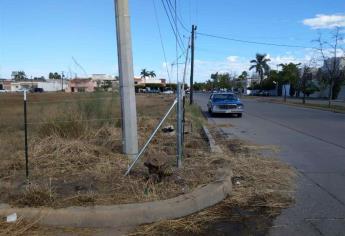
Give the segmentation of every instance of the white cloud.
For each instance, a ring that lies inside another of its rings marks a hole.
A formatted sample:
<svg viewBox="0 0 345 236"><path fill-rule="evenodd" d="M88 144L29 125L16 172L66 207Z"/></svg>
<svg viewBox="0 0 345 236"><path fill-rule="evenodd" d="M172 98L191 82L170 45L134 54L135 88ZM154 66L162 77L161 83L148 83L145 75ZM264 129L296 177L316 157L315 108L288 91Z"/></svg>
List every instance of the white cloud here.
<svg viewBox="0 0 345 236"><path fill-rule="evenodd" d="M287 54L288 55L281 55L274 57L269 56L271 55L266 56L271 60L269 63L271 66L272 67L282 64L293 63L300 63L301 61L301 59L297 59L295 56Z"/></svg>
<svg viewBox="0 0 345 236"><path fill-rule="evenodd" d="M316 17L303 20L303 24L309 26L314 29L331 29L337 27L345 27L345 15L337 14L329 15L321 14L317 14Z"/></svg>
<svg viewBox="0 0 345 236"><path fill-rule="evenodd" d="M229 56L228 58L227 56L227 60L232 63L236 62L238 58L238 56Z"/></svg>
<svg viewBox="0 0 345 236"><path fill-rule="evenodd" d="M200 81L205 81L209 79L210 79L210 75L217 72L222 73L239 74L243 71L248 69L250 65L249 60L250 59L246 58L232 55L227 57L222 60L207 61L205 60L195 60L195 80L199 82Z"/></svg>
<svg viewBox="0 0 345 236"><path fill-rule="evenodd" d="M211 74L216 72L223 73L228 73L238 75L243 71L249 71L250 64L250 60L254 58L255 54L252 58L236 56L232 55L227 57L222 60L208 61L210 60L195 60L195 81L205 81L209 79ZM269 63L271 69L277 69L277 65L282 64L293 62L292 63L310 64L311 59L316 58L315 51L310 50L306 50L303 54L299 56L288 52L284 54L280 55L267 55L271 60ZM249 72L251 73L255 73L255 69Z"/></svg>

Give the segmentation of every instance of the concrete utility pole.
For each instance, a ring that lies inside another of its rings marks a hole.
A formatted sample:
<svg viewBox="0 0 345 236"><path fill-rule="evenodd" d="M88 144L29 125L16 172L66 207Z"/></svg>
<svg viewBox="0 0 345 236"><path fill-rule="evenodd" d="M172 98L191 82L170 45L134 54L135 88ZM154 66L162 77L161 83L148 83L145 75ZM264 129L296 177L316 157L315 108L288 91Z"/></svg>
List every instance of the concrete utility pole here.
<svg viewBox="0 0 345 236"><path fill-rule="evenodd" d="M136 103L135 96L133 67L132 48L131 41L130 20L128 0L114 0L115 4L117 39L118 61L120 87L122 122L122 132L123 152L129 156L133 161L138 152L137 120Z"/></svg>
<svg viewBox="0 0 345 236"><path fill-rule="evenodd" d="M64 73L62 70L61 75L61 92L65 91L64 90L63 81L64 77Z"/></svg>
<svg viewBox="0 0 345 236"><path fill-rule="evenodd" d="M191 46L191 65L190 82L190 104L193 104L193 92L194 74L194 57L195 39L195 31L197 30L197 26L193 25L192 26Z"/></svg>

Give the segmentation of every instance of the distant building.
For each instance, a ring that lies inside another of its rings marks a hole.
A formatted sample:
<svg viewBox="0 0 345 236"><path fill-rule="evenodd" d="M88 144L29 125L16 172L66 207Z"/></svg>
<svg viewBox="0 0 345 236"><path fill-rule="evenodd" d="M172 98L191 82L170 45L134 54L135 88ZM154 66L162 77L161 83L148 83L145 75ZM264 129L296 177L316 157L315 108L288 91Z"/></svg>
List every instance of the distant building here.
<svg viewBox="0 0 345 236"><path fill-rule="evenodd" d="M345 70L345 58L341 57L333 58L335 57L325 60L323 65L321 68L322 71L326 73L327 73L329 69L332 70L335 62L336 69L340 71L343 70ZM319 97L329 97L329 86L325 86L327 87L322 88L320 92ZM345 84L342 86L341 86L337 99L344 100L345 100Z"/></svg>
<svg viewBox="0 0 345 236"><path fill-rule="evenodd" d="M97 88L100 88L108 91L112 90L112 91L117 89L118 87L119 81L118 77L105 74L92 74L91 79L97 83Z"/></svg>
<svg viewBox="0 0 345 236"><path fill-rule="evenodd" d="M96 81L91 78L81 79L83 78L77 78L68 81L68 88L64 91L69 92L93 92L96 90L97 86L97 81Z"/></svg>
<svg viewBox="0 0 345 236"><path fill-rule="evenodd" d="M9 90L11 89L10 85L11 81L3 78L0 78L0 90Z"/></svg>
<svg viewBox="0 0 345 236"><path fill-rule="evenodd" d="M160 85L165 86L166 84L166 79L162 78L159 79L151 77L134 77L134 81L135 85L142 85L144 86L152 84Z"/></svg>
<svg viewBox="0 0 345 236"><path fill-rule="evenodd" d="M28 90L39 88L43 89L44 92L49 92L60 91L67 88L67 83L68 82L64 81L62 86L62 80L50 80L44 81L31 80L27 80L23 81L9 81L10 91L16 92L17 91L21 91L25 89Z"/></svg>
<svg viewBox="0 0 345 236"><path fill-rule="evenodd" d="M329 67L331 70L335 64L337 70L341 70L345 69L345 58L339 57L336 58L332 57L334 58L329 58L326 60L324 62L323 66L321 68L322 71L327 72Z"/></svg>
<svg viewBox="0 0 345 236"><path fill-rule="evenodd" d="M166 86L166 79L162 78L159 79L151 77L134 77L134 82L136 91L138 92L145 91L149 91L152 89L156 90L158 89L162 91Z"/></svg>

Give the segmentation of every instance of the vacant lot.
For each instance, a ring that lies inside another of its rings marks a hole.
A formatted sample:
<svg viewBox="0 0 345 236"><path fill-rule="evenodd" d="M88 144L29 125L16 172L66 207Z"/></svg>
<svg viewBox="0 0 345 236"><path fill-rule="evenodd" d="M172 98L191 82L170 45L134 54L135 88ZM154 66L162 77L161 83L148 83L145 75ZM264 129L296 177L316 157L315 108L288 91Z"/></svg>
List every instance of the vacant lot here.
<svg viewBox="0 0 345 236"><path fill-rule="evenodd" d="M160 132L154 140L144 156L142 162L138 163L129 177L123 176L130 162L121 152L121 123L119 97L115 93L71 94L57 93L51 94L29 94L28 99L29 159L30 184L26 183L25 174L23 108L22 94L6 94L0 96L0 162L0 202L6 202L19 207L31 206L36 207L47 206L56 208L74 205L87 205L125 203L170 198L189 191L199 185L211 181L218 164L209 164L213 157L209 154L206 143L199 132L200 118L199 110L194 107L187 108L186 123L185 152L184 167L180 169L175 169L176 157L176 138L174 134L168 134ZM137 95L139 137L141 146L172 103L174 98L170 96L150 95ZM149 158L155 158L166 163L167 167L159 180L150 176L147 169L142 163ZM175 125L174 113L165 124Z"/></svg>

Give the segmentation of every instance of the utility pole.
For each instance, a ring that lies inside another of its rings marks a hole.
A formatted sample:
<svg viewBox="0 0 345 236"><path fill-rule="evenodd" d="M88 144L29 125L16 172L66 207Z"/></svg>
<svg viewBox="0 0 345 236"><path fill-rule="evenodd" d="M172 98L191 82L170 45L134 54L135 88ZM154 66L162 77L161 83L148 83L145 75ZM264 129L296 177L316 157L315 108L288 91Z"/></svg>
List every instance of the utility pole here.
<svg viewBox="0 0 345 236"><path fill-rule="evenodd" d="M194 74L194 58L195 40L195 31L197 30L197 26L193 25L192 26L191 46L191 65L190 82L190 104L193 104L193 92Z"/></svg>
<svg viewBox="0 0 345 236"><path fill-rule="evenodd" d="M121 103L122 132L123 152L129 156L133 161L138 153L137 119L136 105L134 83L133 62L130 23L129 7L128 0L114 0L115 4L116 24L118 59Z"/></svg>
<svg viewBox="0 0 345 236"><path fill-rule="evenodd" d="M62 70L61 75L61 92L65 91L64 90L63 83L64 76L64 72Z"/></svg>
<svg viewBox="0 0 345 236"><path fill-rule="evenodd" d="M177 142L177 166L178 168L182 167L182 163L183 145L183 96L182 85L179 81L177 84L177 95L176 93L177 99L177 130L176 134Z"/></svg>

